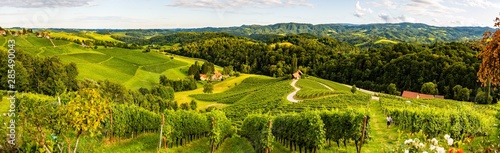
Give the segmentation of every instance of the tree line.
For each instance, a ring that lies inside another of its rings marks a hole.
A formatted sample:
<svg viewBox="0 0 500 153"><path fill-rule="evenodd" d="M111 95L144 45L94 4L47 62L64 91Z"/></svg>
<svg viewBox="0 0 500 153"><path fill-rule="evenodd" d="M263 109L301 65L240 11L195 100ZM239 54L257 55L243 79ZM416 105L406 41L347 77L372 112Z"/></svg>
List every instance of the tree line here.
<svg viewBox="0 0 500 153"><path fill-rule="evenodd" d="M394 84L399 91L407 90L419 92L423 83L432 82L437 85L437 93L451 99L455 97L453 88L458 85L470 89L471 101L475 96L481 87L476 74L481 63L478 57L480 50L479 46L474 43L433 43L429 44L407 43L373 45L368 47L359 47L327 37L318 37L307 34L299 34L273 39L267 43L257 42L235 37L222 37L207 39L201 41L184 44L178 49L166 50L171 53L192 57L205 59L217 65L232 66L235 71L260 74L278 77L289 76L298 69L307 74L347 84L354 84L361 88L388 93L389 84ZM499 97L499 90L494 90L494 99Z"/></svg>

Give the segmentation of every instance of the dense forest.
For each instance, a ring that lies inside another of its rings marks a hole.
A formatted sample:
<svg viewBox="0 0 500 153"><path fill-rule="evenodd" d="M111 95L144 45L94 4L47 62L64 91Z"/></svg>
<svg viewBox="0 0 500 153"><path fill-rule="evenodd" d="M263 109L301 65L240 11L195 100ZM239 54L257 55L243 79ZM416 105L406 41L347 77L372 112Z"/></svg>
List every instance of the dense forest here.
<svg viewBox="0 0 500 153"><path fill-rule="evenodd" d="M360 87L377 91L388 92L387 88L392 82L400 90L420 91L423 83L432 82L437 85L438 93L448 98L454 98L454 87L458 85L471 90L469 100L473 100L480 86L476 75L480 62L478 55L479 49L475 43L460 43L456 42L446 43L411 43L381 44L363 47L357 47L351 43L342 42L330 37L319 37L309 34L299 34L270 39L267 43L238 37L216 37L183 44L180 48L167 50L168 52L191 57L202 58L221 66L233 66L235 70L245 73L254 73L277 77L286 77L298 69L308 74L347 84L354 84Z"/></svg>
<svg viewBox="0 0 500 153"><path fill-rule="evenodd" d="M374 24L357 25L353 24L321 24L317 25L298 23L280 23L271 25L245 25L237 27L216 28L206 27L208 28L185 29L178 29L162 30L158 29L144 30L100 30L100 33L126 32L126 36L115 36L114 38L130 43L147 43L146 38L151 37L151 42L155 42L159 39L165 38L168 39L169 35L181 32L194 32L198 33L205 32L222 32L237 36L245 37L265 42L273 38L282 37L286 35L306 33L320 37L331 37L344 42L361 45L373 44L380 40L390 40L400 42L415 42L422 43L445 42L461 42L482 39L482 34L487 30L493 30L487 27L438 27L417 23L396 23Z"/></svg>

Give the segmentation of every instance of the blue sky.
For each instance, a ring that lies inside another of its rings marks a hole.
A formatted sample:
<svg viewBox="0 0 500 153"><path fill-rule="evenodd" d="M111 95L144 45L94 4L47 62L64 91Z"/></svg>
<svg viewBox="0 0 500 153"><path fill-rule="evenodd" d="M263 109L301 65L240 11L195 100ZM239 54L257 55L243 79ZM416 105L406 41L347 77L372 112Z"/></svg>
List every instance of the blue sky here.
<svg viewBox="0 0 500 153"><path fill-rule="evenodd" d="M60 28L172 28L222 27L254 24L265 25L277 23L286 23L290 22L320 24L335 23L352 23L356 24L410 22L422 23L439 26L492 26L494 17L500 16L500 0L361 0L357 1L343 0L1 0L0 5L0 27Z"/></svg>

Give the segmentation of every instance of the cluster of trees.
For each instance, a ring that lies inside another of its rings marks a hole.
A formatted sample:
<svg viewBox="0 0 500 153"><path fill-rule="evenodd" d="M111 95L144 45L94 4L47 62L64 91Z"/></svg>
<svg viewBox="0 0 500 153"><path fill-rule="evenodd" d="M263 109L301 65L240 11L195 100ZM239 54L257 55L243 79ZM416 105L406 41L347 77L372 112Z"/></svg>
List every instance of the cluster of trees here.
<svg viewBox="0 0 500 153"><path fill-rule="evenodd" d="M144 48L136 43L126 43L115 41L107 41L92 39L85 40L66 38L68 37L53 37L54 40L64 40L68 41L81 45L81 44L85 44L87 46L92 47L97 50L97 46L104 46L105 48L112 47L117 47L129 49L140 49Z"/></svg>
<svg viewBox="0 0 500 153"><path fill-rule="evenodd" d="M15 90L19 92L26 92L39 93L47 95L58 95L70 91L75 91L79 89L77 79L78 71L75 63L64 64L58 57L35 57L25 53L21 49L17 49L15 55L15 61L14 65L15 75ZM2 58L0 61L0 65L5 65L0 68L0 74L8 74L8 58ZM8 84L4 83L0 85L0 90L10 90ZM0 81L7 82L9 76L5 75L0 75ZM7 51L0 50L0 57L7 57Z"/></svg>
<svg viewBox="0 0 500 153"><path fill-rule="evenodd" d="M193 90L197 88L196 80L193 78L188 78L180 80L171 80L166 77L168 76L162 75L161 75L159 79L160 79L160 85L165 86L167 86L173 88L174 91L182 91Z"/></svg>
<svg viewBox="0 0 500 153"><path fill-rule="evenodd" d="M1 27L0 26L0 30L5 30L5 33L10 35L14 35L16 34L21 35L30 34L28 33L33 33L33 29L29 29L23 28L22 29L18 31L9 29L5 29Z"/></svg>
<svg viewBox="0 0 500 153"><path fill-rule="evenodd" d="M215 71L215 66L214 64L209 62L205 62L200 66L197 60L194 64L189 67L188 71L188 75L190 76L194 76L194 79L199 80L200 80L200 74L213 74Z"/></svg>

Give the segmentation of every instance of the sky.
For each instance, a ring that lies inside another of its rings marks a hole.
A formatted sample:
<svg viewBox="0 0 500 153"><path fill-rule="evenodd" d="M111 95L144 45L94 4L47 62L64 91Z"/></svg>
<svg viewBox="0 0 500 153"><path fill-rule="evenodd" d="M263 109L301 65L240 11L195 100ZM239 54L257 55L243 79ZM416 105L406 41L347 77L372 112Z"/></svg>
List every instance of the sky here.
<svg viewBox="0 0 500 153"><path fill-rule="evenodd" d="M494 17L500 17L500 0L0 0L0 27L52 28L85 28L92 29L96 28L117 29L153 29L219 27L225 27L247 25L266 25L278 23L290 23L288 22L318 24L341 23L363 24L378 23L393 23L404 22L423 23L436 26L492 26Z"/></svg>

